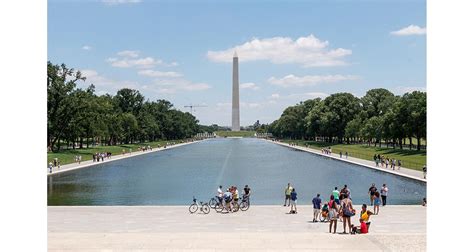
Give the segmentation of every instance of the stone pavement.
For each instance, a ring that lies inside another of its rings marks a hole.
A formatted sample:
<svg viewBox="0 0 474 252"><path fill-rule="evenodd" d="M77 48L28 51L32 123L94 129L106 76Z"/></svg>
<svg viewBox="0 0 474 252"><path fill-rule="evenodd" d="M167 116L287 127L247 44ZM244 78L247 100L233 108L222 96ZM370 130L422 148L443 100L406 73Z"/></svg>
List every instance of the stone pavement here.
<svg viewBox="0 0 474 252"><path fill-rule="evenodd" d="M79 164L77 163L73 163L65 165L61 165L59 170L57 166L52 169L52 173L49 172L49 168L46 169L48 175L52 175L58 173L84 168L100 164L114 161L132 157L146 154L154 152L161 151L178 147L185 145L195 143L203 140L194 140L196 141L182 143L169 146L166 148L162 147L158 148L154 148L153 150L139 151L135 151L131 153L121 154L117 155L113 155L110 159L104 158L104 161L96 162L91 161L93 160L83 161Z"/></svg>
<svg viewBox="0 0 474 252"><path fill-rule="evenodd" d="M394 170L388 168L376 167L373 161L366 160L352 157L348 156L347 160L343 154L343 158L339 158L339 154L333 153L332 155L324 154L319 150L314 149L301 146L291 146L287 143L268 140L264 139L265 141L281 145L287 147L304 151L338 160L355 164L369 168L390 173L414 179L421 181L426 182L423 176L423 172L411 169L401 167L398 171L398 167Z"/></svg>
<svg viewBox="0 0 474 252"><path fill-rule="evenodd" d="M312 206L298 206L298 214L287 214L289 208L281 206L251 206L247 212L220 214L211 209L211 214L189 214L187 206L122 206L78 207L48 207L48 251L224 251L329 251L426 251L426 208L421 206L391 206L381 207L379 215L371 217L372 224L368 235L357 235L328 234L329 223L312 223ZM339 221L337 231L342 232L342 223ZM356 206L357 211L360 212L360 206Z"/></svg>

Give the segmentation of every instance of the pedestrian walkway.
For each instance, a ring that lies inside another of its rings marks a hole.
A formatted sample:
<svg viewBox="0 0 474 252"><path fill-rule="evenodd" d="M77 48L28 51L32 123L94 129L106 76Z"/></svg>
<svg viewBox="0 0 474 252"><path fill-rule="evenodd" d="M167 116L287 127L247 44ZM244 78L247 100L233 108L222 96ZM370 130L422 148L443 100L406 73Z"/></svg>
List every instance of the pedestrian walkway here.
<svg viewBox="0 0 474 252"><path fill-rule="evenodd" d="M324 154L319 150L307 147L299 146L293 146L287 143L275 141L267 140L265 138L265 141L281 145L283 146L308 152L322 156L329 157L333 159L355 164L358 165L377 170L393 174L410 178L425 182L427 181L424 179L423 172L415 170L402 167L398 171L398 167L393 170L389 168L376 167L373 161L366 160L352 157L345 158L345 155L341 159L338 154Z"/></svg>
<svg viewBox="0 0 474 252"><path fill-rule="evenodd" d="M312 223L312 205L298 205L298 214L287 214L289 208L280 206L250 206L249 211L226 214L218 214L213 210L208 214L190 214L187 206L111 206L89 207L48 207L48 251L168 251L172 250L201 251L221 251L225 250L236 251L288 251L292 250L321 251L426 251L426 208L420 205L390 206L381 207L379 215L370 216L371 226L368 234L360 235L343 235L338 233L343 231L342 223L338 221L337 234L328 234L329 223ZM361 206L355 206L356 211L360 211ZM351 219L356 223L356 217Z"/></svg>
<svg viewBox="0 0 474 252"><path fill-rule="evenodd" d="M73 163L65 165L61 165L60 168L56 167L53 168L52 173L49 172L49 168L47 168L47 175L51 175L68 171L84 168L96 165L110 162L123 159L137 156L155 152L174 148L202 141L203 140L194 140L196 141L176 144L165 147L167 148L162 147L151 150L141 151L137 151L129 153L114 155L109 159L104 157L104 161L95 162L91 160L83 161L79 164L80 163Z"/></svg>

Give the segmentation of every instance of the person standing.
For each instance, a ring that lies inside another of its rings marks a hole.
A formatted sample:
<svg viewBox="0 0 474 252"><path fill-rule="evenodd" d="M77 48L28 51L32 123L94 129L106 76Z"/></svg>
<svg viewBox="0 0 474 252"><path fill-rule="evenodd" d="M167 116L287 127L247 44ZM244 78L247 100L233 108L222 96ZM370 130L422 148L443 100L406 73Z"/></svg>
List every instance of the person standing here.
<svg viewBox="0 0 474 252"><path fill-rule="evenodd" d="M398 170L400 170L402 164L400 158L398 161Z"/></svg>
<svg viewBox="0 0 474 252"><path fill-rule="evenodd" d="M78 163L80 164L82 160L82 156L80 154L78 157Z"/></svg>
<svg viewBox="0 0 474 252"><path fill-rule="evenodd" d="M388 195L388 186L387 188L386 184L383 184L382 188L381 189L382 205L383 206L387 205L386 204L386 200Z"/></svg>
<svg viewBox="0 0 474 252"><path fill-rule="evenodd" d="M288 183L287 188L286 186L284 193L285 191L285 201L284 206L287 206L287 203L286 203L288 200L288 206L290 206L291 194L293 188L291 187L290 183Z"/></svg>
<svg viewBox="0 0 474 252"><path fill-rule="evenodd" d="M250 192L251 190L249 186L247 185L246 184L243 190L244 190L243 200L247 202L249 204L250 204L249 200L250 196Z"/></svg>
<svg viewBox="0 0 474 252"><path fill-rule="evenodd" d="M329 203L329 211L328 215L329 219L329 233L331 233L332 229L333 224L334 226L334 234L336 233L337 225L338 220L337 213L338 212L336 203L333 201L332 200L330 205Z"/></svg>
<svg viewBox="0 0 474 252"><path fill-rule="evenodd" d="M320 194L318 193L316 197L312 199L313 207L313 222L318 222L318 217L320 213L321 207L321 203Z"/></svg>
<svg viewBox="0 0 474 252"><path fill-rule="evenodd" d="M348 157L348 152L346 150L345 155L346 160Z"/></svg>
<svg viewBox="0 0 474 252"><path fill-rule="evenodd" d="M347 234L346 231L346 225L349 230L350 233L351 227L351 218L355 213L352 203L352 201L345 195L344 194L341 204L341 213L343 217L343 228L344 230L343 234Z"/></svg>
<svg viewBox="0 0 474 252"><path fill-rule="evenodd" d="M423 174L425 180L426 178L427 172L427 168L425 164L423 167Z"/></svg>
<svg viewBox="0 0 474 252"><path fill-rule="evenodd" d="M49 173L52 173L53 166L52 162L49 162L48 166L49 170Z"/></svg>
<svg viewBox="0 0 474 252"><path fill-rule="evenodd" d="M339 199L340 193L341 192L339 192L337 187L336 186L332 193L333 197L334 195L334 200L338 206L340 203Z"/></svg>
<svg viewBox="0 0 474 252"><path fill-rule="evenodd" d="M369 194L371 207L373 204L374 200L374 196L377 189L376 190L375 183L373 183L371 187L370 187L368 192Z"/></svg>
<svg viewBox="0 0 474 252"><path fill-rule="evenodd" d="M291 203L289 204L291 204L290 213L295 213L296 215L297 211L297 206L296 208L297 200L297 194L295 188L292 188L292 191L290 195L291 199ZM294 206L294 211L293 209Z"/></svg>

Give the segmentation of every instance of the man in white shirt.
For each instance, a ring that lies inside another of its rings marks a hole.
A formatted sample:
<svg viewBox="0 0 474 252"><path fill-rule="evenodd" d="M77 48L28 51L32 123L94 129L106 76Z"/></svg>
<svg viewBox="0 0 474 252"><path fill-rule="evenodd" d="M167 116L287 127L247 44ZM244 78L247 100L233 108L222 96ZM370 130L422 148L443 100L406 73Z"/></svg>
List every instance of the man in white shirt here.
<svg viewBox="0 0 474 252"><path fill-rule="evenodd" d="M387 188L386 184L383 184L382 188L381 189L382 205L383 206L387 205L386 204L386 199L388 195L388 186Z"/></svg>

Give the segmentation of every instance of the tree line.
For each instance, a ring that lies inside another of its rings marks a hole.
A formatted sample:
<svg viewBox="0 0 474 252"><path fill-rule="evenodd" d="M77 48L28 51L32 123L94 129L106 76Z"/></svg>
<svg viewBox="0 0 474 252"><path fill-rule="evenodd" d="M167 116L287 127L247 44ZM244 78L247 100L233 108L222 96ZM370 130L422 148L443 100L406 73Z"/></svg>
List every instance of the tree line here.
<svg viewBox="0 0 474 252"><path fill-rule="evenodd" d="M91 142L113 145L136 142L155 141L161 139L181 139L194 136L199 130L198 120L190 113L177 110L168 100L149 101L137 90L125 88L121 89L113 96L109 94L101 95L95 94L95 88L92 83L87 89L76 88L77 82L87 80L80 72L68 67L64 64L56 65L48 61L47 68L47 142L49 149L59 151L61 143L72 144L74 149L77 144L81 149L84 145L88 148Z"/></svg>
<svg viewBox="0 0 474 252"><path fill-rule="evenodd" d="M318 139L326 142L355 143L379 144L380 147L383 141L388 144L402 148L408 138L410 150L413 144L412 137L417 139L416 147L420 150L421 139L426 139L426 92L415 91L398 96L383 88L369 90L361 99L349 93L339 93L333 94L323 99L319 98L307 100L285 109L280 117L268 126L268 131L275 136L283 138L314 140Z"/></svg>

